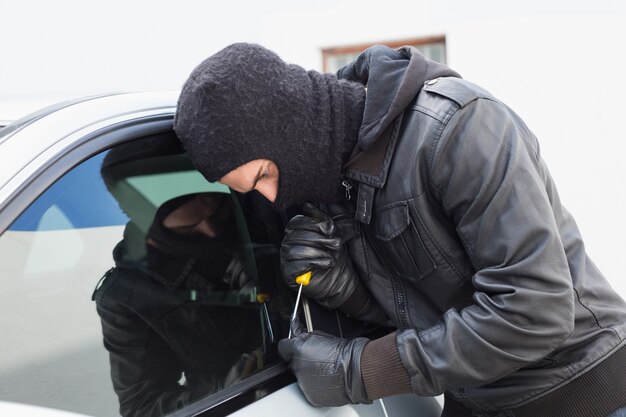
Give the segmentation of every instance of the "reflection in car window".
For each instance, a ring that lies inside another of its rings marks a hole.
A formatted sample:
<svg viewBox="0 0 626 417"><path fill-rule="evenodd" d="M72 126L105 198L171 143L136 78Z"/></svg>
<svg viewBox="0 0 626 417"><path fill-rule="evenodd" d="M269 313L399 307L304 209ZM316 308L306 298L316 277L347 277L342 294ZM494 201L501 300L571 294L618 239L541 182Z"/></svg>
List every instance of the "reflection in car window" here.
<svg viewBox="0 0 626 417"><path fill-rule="evenodd" d="M0 290L3 339L0 343L0 400L27 403L99 416L115 415L134 416L163 415L233 385L277 361L275 343L285 330L291 300L280 281L277 256L281 228L278 220L261 197L231 193L225 186L205 182L169 133L121 145L89 159L66 174L30 205L0 238Z"/></svg>

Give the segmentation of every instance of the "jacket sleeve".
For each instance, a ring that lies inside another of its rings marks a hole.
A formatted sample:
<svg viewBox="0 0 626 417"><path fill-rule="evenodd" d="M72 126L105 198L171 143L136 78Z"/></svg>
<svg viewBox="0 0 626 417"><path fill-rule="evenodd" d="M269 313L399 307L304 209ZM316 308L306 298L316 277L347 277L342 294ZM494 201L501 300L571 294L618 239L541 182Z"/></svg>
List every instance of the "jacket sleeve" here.
<svg viewBox="0 0 626 417"><path fill-rule="evenodd" d="M111 303L98 302L97 309L102 324L104 344L109 353L112 382L120 403L120 412L122 416L159 416L175 410L194 401L194 394L178 383L182 373L182 367L175 355L162 339L142 320L131 311Z"/></svg>
<svg viewBox="0 0 626 417"><path fill-rule="evenodd" d="M472 279L474 289L473 304L461 310L453 309L447 311L435 326L421 331L411 329L397 332L397 344L400 357L410 375L413 391L422 395L437 395L450 388L478 386L499 379L524 366L543 357L562 343L572 331L574 323L574 291L565 253L545 183L549 175L539 155L536 140L514 113L501 103L487 99L478 99L458 110L444 129L440 139L434 143L434 151L429 169L431 189L446 215L452 220L476 271Z"/></svg>

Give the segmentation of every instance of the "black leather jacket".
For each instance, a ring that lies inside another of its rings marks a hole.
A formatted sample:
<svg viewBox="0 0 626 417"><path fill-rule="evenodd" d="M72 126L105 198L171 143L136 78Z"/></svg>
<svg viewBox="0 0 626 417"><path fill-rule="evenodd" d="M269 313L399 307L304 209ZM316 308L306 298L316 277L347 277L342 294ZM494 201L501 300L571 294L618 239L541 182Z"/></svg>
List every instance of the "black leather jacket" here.
<svg viewBox="0 0 626 417"><path fill-rule="evenodd" d="M426 81L410 104L383 129L374 143L384 144L377 170L370 164L352 164L345 174L353 186L351 201L330 208L362 279L399 330L396 339L400 357L411 378L412 391L420 395L437 395L445 392L470 409L486 412L520 406L543 395L588 370L623 345L626 338L626 306L586 254L581 235L571 215L562 207L553 181L541 157L537 139L514 112L483 89L457 77L441 77ZM351 71L369 76L368 96L374 73L368 60L360 60Z"/></svg>

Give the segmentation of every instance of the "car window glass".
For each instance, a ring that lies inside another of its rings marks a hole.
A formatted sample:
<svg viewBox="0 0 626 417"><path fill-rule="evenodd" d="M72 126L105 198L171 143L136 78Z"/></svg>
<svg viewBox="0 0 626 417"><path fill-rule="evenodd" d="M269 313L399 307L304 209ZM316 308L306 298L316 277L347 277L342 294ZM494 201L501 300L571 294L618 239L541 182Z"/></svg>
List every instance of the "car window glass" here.
<svg viewBox="0 0 626 417"><path fill-rule="evenodd" d="M208 183L193 167L189 159L168 134L123 144L93 157L70 170L27 208L0 238L0 320L3 336L0 342L0 401L19 402L99 416L122 415L164 415L235 384L278 361L274 344L285 330L290 300L280 282L278 252L281 231L274 213L254 194L242 196L217 183Z"/></svg>

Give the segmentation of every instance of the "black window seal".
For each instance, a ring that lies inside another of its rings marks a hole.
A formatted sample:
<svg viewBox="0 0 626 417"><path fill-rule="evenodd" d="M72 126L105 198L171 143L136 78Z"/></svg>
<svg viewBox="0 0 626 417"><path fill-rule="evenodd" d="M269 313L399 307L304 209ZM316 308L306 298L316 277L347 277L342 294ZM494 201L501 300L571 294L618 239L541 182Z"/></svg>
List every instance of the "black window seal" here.
<svg viewBox="0 0 626 417"><path fill-rule="evenodd" d="M286 364L282 363L278 363L263 370L234 385L193 403L168 415L168 417L184 417L188 416L201 417L221 417L226 416L271 394L290 384L295 383L296 379L288 370Z"/></svg>

